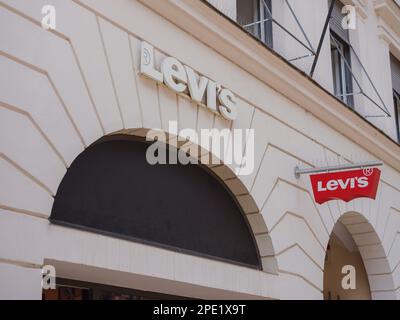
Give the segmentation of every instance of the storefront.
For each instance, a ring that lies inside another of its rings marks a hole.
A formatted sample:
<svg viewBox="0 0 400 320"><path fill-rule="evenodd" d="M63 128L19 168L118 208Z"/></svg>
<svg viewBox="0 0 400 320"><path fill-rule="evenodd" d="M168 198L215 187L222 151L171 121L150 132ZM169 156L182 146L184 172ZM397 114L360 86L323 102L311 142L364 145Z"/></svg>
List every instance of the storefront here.
<svg viewBox="0 0 400 320"><path fill-rule="evenodd" d="M158 298L233 299L400 299L400 294L400 149L396 143L317 84L202 1L117 0L41 1L5 1L0 7L0 177L0 299L147 299ZM375 199L331 200L320 204L315 200L309 175L295 176L295 167L312 168L367 161L383 162ZM249 139L242 139L241 155L251 154L251 169L244 174L240 163L229 163L222 153L219 164L209 160L216 156L204 144L179 133L187 129L201 136L201 129L254 130L254 146L250 147ZM165 148L170 155L182 149L199 161L195 164L152 165L146 161L149 133L154 136L154 128L166 134ZM56 30L44 30L40 24L43 4L53 4L57 10ZM42 269L50 265L55 272L56 290L42 290ZM357 286L349 290L342 287L345 265L354 266ZM177 123L177 132L171 132L171 123Z"/></svg>

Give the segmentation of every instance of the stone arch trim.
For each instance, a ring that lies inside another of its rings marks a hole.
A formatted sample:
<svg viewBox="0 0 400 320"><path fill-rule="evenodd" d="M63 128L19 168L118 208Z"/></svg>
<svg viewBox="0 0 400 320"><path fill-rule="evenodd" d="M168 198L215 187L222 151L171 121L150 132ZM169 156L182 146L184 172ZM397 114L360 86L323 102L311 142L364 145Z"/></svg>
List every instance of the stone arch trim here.
<svg viewBox="0 0 400 320"><path fill-rule="evenodd" d="M393 274L394 270L391 266L388 258L388 254L382 243L382 239L376 231L374 227L363 214L353 211L348 211L341 215L337 222L341 222L349 232L357 246L363 261L366 272L368 277L372 299L378 299L382 298L387 299L397 299L394 277Z"/></svg>
<svg viewBox="0 0 400 320"><path fill-rule="evenodd" d="M229 166L225 164L220 160L222 164L204 164L221 182L226 187L240 207L244 215L245 219L254 238L259 254L261 261L262 271L276 275L278 274L278 266L272 241L265 221L255 201L247 188L241 180ZM138 128L134 129L124 129L113 133L110 135L121 135L119 134L132 135L144 139L151 129L143 128ZM199 145L200 152L197 156L199 163L203 165L202 159L206 158L216 157ZM166 131L159 130L167 135L168 142L176 138L176 135L171 134ZM183 148L185 143L178 143L178 149Z"/></svg>

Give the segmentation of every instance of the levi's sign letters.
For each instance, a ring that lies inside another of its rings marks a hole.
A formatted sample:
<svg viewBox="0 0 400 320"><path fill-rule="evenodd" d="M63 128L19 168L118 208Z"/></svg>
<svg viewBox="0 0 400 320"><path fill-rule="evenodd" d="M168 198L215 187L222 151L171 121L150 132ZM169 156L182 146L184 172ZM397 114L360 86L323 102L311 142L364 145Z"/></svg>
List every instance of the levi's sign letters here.
<svg viewBox="0 0 400 320"><path fill-rule="evenodd" d="M164 83L167 87L179 94L186 94L193 100L199 104L204 106L209 110L218 114L229 121L237 119L237 99L235 95L231 90L224 88L216 82L204 76L198 74L191 68L183 64L173 57L166 57L161 63L159 70L156 66L155 59L154 47L143 41L141 44L141 50L140 73L145 76L160 83Z"/></svg>

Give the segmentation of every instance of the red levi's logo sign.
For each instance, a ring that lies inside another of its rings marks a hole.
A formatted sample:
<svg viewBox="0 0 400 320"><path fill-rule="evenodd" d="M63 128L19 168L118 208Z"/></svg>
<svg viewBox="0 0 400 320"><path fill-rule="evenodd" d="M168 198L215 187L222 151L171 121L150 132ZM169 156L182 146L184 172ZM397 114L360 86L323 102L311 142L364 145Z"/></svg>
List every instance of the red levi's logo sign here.
<svg viewBox="0 0 400 320"><path fill-rule="evenodd" d="M368 198L375 199L380 178L381 171L376 168L367 168L365 169L336 172L310 175L310 178L313 190L315 200L319 205L331 200L336 200L340 199L346 202L348 202L354 199L363 197Z"/></svg>

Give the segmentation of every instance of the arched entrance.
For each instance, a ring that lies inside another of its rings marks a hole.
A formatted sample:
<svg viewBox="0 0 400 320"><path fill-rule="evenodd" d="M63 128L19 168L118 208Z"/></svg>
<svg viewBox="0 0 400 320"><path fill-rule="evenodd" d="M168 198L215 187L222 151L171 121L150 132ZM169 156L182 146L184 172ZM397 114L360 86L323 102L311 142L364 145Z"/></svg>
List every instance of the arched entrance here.
<svg viewBox="0 0 400 320"><path fill-rule="evenodd" d="M349 212L341 216L333 228L326 253L324 272L324 299L329 300L367 300L376 298L374 294L382 291L382 288L377 288L374 278L384 276L390 281L392 275L383 273L379 270L387 269L388 263L386 259L386 254L379 238L373 227L363 215L355 212ZM388 283L388 290L384 290L389 292L391 287L391 283Z"/></svg>

